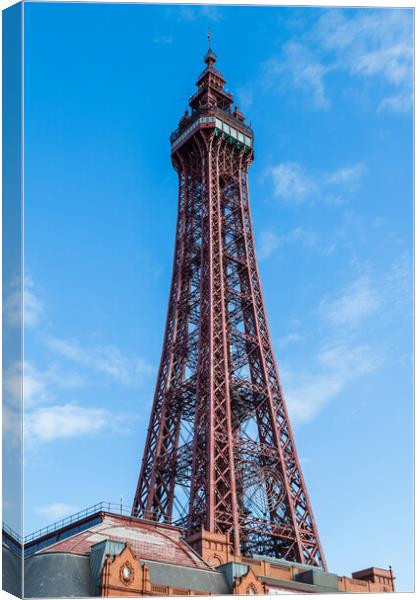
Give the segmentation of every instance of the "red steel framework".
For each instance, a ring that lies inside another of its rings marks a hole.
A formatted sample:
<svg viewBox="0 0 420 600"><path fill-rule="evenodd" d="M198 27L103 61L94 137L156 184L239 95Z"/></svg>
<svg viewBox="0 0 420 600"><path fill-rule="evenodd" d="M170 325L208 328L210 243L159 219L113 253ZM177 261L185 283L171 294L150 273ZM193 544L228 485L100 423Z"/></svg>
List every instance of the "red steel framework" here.
<svg viewBox="0 0 420 600"><path fill-rule="evenodd" d="M216 55L209 49L205 59L206 67L197 81L198 90L190 99L191 112L186 111L176 131L171 135L172 161L179 178L179 200L173 273L162 356L142 464L132 514L160 522L175 522L183 528L187 536L201 530L229 534L233 553L246 555L261 554L326 568L325 561L296 450L271 344L257 265L249 202L247 172L253 158L253 132L237 108L232 112L233 97L224 87L224 77L215 67Z"/></svg>

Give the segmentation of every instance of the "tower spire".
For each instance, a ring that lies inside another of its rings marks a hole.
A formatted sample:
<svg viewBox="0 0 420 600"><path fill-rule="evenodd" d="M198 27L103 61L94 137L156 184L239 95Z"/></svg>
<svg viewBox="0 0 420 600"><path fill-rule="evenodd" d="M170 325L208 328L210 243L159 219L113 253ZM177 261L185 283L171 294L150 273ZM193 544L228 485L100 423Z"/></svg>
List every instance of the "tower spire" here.
<svg viewBox="0 0 420 600"><path fill-rule="evenodd" d="M209 27L207 35L208 41L208 49L206 54L204 58L204 62L208 65L208 68L211 68L214 64L216 62L217 58L216 54L213 52L211 42L211 31Z"/></svg>

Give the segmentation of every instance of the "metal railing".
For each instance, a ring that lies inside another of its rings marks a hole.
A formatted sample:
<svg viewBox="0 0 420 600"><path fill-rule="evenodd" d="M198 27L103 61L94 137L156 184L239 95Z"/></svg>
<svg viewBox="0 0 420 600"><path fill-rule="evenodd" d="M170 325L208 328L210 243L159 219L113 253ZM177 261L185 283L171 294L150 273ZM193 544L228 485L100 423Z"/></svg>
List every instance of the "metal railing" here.
<svg viewBox="0 0 420 600"><path fill-rule="evenodd" d="M201 115L220 117L221 120L231 125L236 129L243 131L252 137L253 135L253 131L251 127L247 125L242 121L234 117L232 113L223 110L219 108L205 108L194 110L182 126L177 128L170 136L170 142L172 143Z"/></svg>
<svg viewBox="0 0 420 600"><path fill-rule="evenodd" d="M214 74L224 80L224 77L222 73L217 69L214 66L210 67L205 67L199 75L197 81L198 81L208 72L210 72Z"/></svg>
<svg viewBox="0 0 420 600"><path fill-rule="evenodd" d="M23 540L22 536L15 531L5 523L3 521L2 523L2 530L13 539L20 544L21 544Z"/></svg>
<svg viewBox="0 0 420 600"><path fill-rule="evenodd" d="M25 544L29 543L43 536L54 532L66 526L76 522L82 519L93 515L100 512L106 512L117 513L126 516L131 516L131 506L124 505L120 503L100 502L74 514L57 521L52 524L26 535L23 540Z"/></svg>
<svg viewBox="0 0 420 600"><path fill-rule="evenodd" d="M242 129L247 133L252 136L253 132L252 128L239 119L235 117L232 113L221 110L223 109L216 108L215 111L216 116L219 116L229 124L236 128Z"/></svg>

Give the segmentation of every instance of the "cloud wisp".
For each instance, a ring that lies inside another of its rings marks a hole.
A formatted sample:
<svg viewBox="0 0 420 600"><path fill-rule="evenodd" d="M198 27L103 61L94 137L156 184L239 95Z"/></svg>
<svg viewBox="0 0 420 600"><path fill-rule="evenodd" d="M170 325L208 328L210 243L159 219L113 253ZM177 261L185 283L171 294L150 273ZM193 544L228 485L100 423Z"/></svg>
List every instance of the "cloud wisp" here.
<svg viewBox="0 0 420 600"><path fill-rule="evenodd" d="M61 363L56 362L46 370L40 370L32 363L25 363L24 369L25 441L26 449L36 450L40 445L57 441L94 435L107 431L122 433L128 432L127 423L132 422L133 418L127 419L125 415L117 415L112 411L102 407L83 405L78 402L57 402L63 390L83 387L90 378L82 377L78 372L66 371ZM88 351L76 343L50 338L47 343L56 356L70 360L78 365L108 376L118 384L127 385L139 385L153 370L137 357L124 357L120 351L113 346L97 347ZM20 370L17 366L7 374L5 384L11 398L20 399Z"/></svg>
<svg viewBox="0 0 420 600"><path fill-rule="evenodd" d="M361 162L355 163L355 165L343 167L332 173L326 176L325 181L328 184L348 184L352 183L357 182L366 171L366 166Z"/></svg>
<svg viewBox="0 0 420 600"><path fill-rule="evenodd" d="M314 231L303 229L305 228L297 227L287 233L281 235L269 230L263 231L259 237L258 250L258 255L261 260L267 259L279 248L289 244L295 243L300 244L305 247L311 247L316 244L318 237Z"/></svg>
<svg viewBox="0 0 420 600"><path fill-rule="evenodd" d="M316 187L316 183L314 179L308 176L300 163L292 162L286 162L280 163L268 169L268 173L272 178L274 190L274 195L294 203L301 203L305 201L311 193L315 191Z"/></svg>
<svg viewBox="0 0 420 600"><path fill-rule="evenodd" d="M351 165L346 165L334 171L321 174L310 174L300 163L292 162L284 162L267 168L264 173L264 177L270 176L273 187L273 195L286 204L297 205L307 202L323 201L327 204L341 204L345 201L344 194L354 191L367 170L365 164L361 162Z"/></svg>
<svg viewBox="0 0 420 600"><path fill-rule="evenodd" d="M169 14L174 15L181 21L186 22L194 22L200 19L204 19L207 21L217 22L223 19L222 14L217 5L206 5L202 6L196 5L183 5L179 6L171 7L171 10Z"/></svg>
<svg viewBox="0 0 420 600"><path fill-rule="evenodd" d="M335 293L322 299L315 312L322 324L323 335L314 353L312 367L282 370L288 406L294 423L306 423L315 418L331 400L337 400L357 380L384 368L391 361L395 365L395 355L391 360L388 346L379 342L372 343L372 336L366 337L366 331L375 331L375 339L380 340L384 329L388 329L390 313L397 311L406 318L410 314L409 301L410 296L409 283L408 258L403 254L387 271L377 274L374 279L368 272L359 270L354 279ZM285 342L294 341L293 334L285 337Z"/></svg>
<svg viewBox="0 0 420 600"><path fill-rule="evenodd" d="M108 376L122 384L129 385L137 385L143 382L146 376L153 375L154 369L141 358L136 356L125 356L119 349L112 345L100 346L85 348L76 341L71 341L54 338L48 338L48 344L50 349L65 358L86 367Z"/></svg>
<svg viewBox="0 0 420 600"><path fill-rule="evenodd" d="M323 11L320 18L304 36L300 33L282 45L280 52L266 60L262 67L262 74L259 82L262 89L274 89L285 94L291 89L301 93L303 100L307 107L313 110L329 110L333 103L329 82L329 76L335 73L348 76L346 84L349 89L363 82L379 86L383 96L376 108L378 112L407 112L412 107L413 81L413 27L411 10L373 10L363 9L354 11L350 14L340 10Z"/></svg>
<svg viewBox="0 0 420 600"><path fill-rule="evenodd" d="M77 373L71 372L64 372L58 369L56 365L51 365L48 369L43 371L38 369L32 362L26 361L22 364L22 361L16 361L5 370L3 379L4 399L8 405L21 409L21 404L27 410L35 406L47 403L54 399L54 394L51 390L60 390L76 388L83 385L83 380Z"/></svg>
<svg viewBox="0 0 420 600"><path fill-rule="evenodd" d="M335 58L335 67L357 77L368 79L388 86L390 95L383 98L378 107L379 112L391 111L396 112L405 112L411 107L413 79L413 27L411 13L407 10L379 10L373 11L363 10L350 17L339 11L331 11L322 15L315 34L326 50L332 52Z"/></svg>
<svg viewBox="0 0 420 600"><path fill-rule="evenodd" d="M314 419L330 401L338 397L348 385L363 376L373 372L382 367L384 358L380 350L369 345L353 345L343 340L337 341L322 346L316 356L317 368L310 372L296 372L288 370L285 373L285 386L287 394L287 404L293 421L297 423L305 423Z"/></svg>
<svg viewBox="0 0 420 600"><path fill-rule="evenodd" d="M279 343L280 347L284 348L292 344L299 342L303 340L303 336L301 334L297 333L291 333L286 335L279 338Z"/></svg>
<svg viewBox="0 0 420 600"><path fill-rule="evenodd" d="M75 513L78 512L79 508L73 505L61 502L57 502L44 506L34 508L36 512L47 518L51 521L57 521Z"/></svg>
<svg viewBox="0 0 420 600"><path fill-rule="evenodd" d="M43 444L60 440L92 435L108 430L120 433L128 432L126 424L132 421L132 416L128 421L125 415L117 415L108 409L82 405L77 402L58 403L63 391L83 387L87 382L77 373L63 371L61 366L53 365L48 369L43 371L36 368L33 363L24 363L24 383L23 387L25 443L27 449L33 450ZM21 383L19 365L15 365L15 368L6 374L5 387L11 401L17 403L21 397L20 387Z"/></svg>
<svg viewBox="0 0 420 600"><path fill-rule="evenodd" d="M22 409L24 409L25 445L27 449L33 450L44 444L60 440L92 435L108 430L121 433L128 432L126 423L134 420L132 416L128 420L126 415L117 415L107 408L81 404L80 401L66 401L63 397L63 392L98 383L91 375L95 372L108 377L115 385L136 386L143 384L145 378L154 373L154 369L138 356L125 356L116 346L106 345L85 348L75 340L70 341L53 337L45 337L42 333L39 340L53 353L53 358L48 364L47 368L39 368L34 361L16 362L5 370L4 381L5 410L7 410L7 432L21 440L22 418ZM38 326L46 321L46 314L43 302L39 301L37 288L30 278L26 276L25 285L25 324L33 329L36 336ZM19 325L21 318L21 290L17 283L9 296L5 317L11 325ZM69 369L69 362L74 364Z"/></svg>
<svg viewBox="0 0 420 600"><path fill-rule="evenodd" d="M335 326L354 326L359 324L363 319L372 315L380 308L380 297L378 293L375 289L369 276L364 275L352 282L335 297L322 299L319 308L319 313L322 319Z"/></svg>
<svg viewBox="0 0 420 600"><path fill-rule="evenodd" d="M21 326L23 320L25 328L32 328L38 326L45 317L44 305L40 297L39 290L29 275L25 275L23 286L20 277L16 277L9 287L5 292L5 299L3 309L3 314L4 322L7 327L16 327Z"/></svg>
<svg viewBox="0 0 420 600"><path fill-rule="evenodd" d="M106 429L119 429L122 420L106 409L81 406L77 404L68 403L68 404L36 408L25 415L25 441L29 448L34 448L40 444L55 441L59 439L66 439L88 435L93 435Z"/></svg>
<svg viewBox="0 0 420 600"><path fill-rule="evenodd" d="M330 102L326 95L324 79L329 69L328 66L324 65L310 49L300 43L294 41L290 41L283 45L281 57L273 57L266 62L263 66L263 85L265 88L274 87L281 91L284 89L285 83L287 80L287 85L303 92L309 106L317 110L326 110L330 108Z"/></svg>

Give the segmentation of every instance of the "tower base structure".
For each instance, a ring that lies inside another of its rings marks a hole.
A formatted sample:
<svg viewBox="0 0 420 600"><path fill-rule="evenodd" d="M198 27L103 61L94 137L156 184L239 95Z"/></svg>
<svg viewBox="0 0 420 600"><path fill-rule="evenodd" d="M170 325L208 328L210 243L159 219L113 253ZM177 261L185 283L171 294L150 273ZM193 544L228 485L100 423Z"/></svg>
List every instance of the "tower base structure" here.
<svg viewBox="0 0 420 600"><path fill-rule="evenodd" d="M25 598L53 598L104 596L115 597L201 595L266 595L286 593L393 592L394 587L392 571L374 567L353 573L352 577L339 576L316 567L258 555L248 556L234 555L228 534L211 533L203 529L186 540L181 529L168 524L162 524L124 515L122 508L118 513L110 511L110 505L102 503L27 537L24 542ZM9 531L3 531L3 566L8 569L6 591L16 595L17 586L13 585L13 573L19 573L22 558L18 550L20 540L13 540Z"/></svg>

